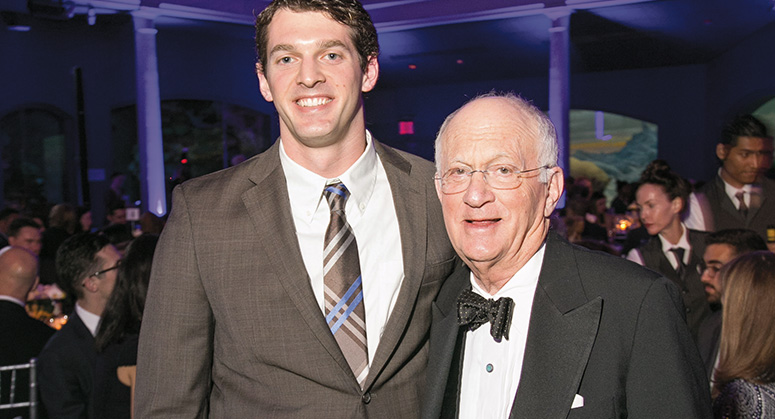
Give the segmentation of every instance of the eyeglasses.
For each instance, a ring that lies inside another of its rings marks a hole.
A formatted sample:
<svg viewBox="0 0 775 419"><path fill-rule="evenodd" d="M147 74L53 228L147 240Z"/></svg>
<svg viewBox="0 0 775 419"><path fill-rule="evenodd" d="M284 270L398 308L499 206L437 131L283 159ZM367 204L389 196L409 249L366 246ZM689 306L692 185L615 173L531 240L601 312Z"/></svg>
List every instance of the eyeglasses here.
<svg viewBox="0 0 775 419"><path fill-rule="evenodd" d="M483 174L484 181L492 188L501 190L516 189L521 185L525 174L552 167L548 165L526 170L519 170L514 166L506 164L498 164L490 166L483 170L470 170L460 167L450 169L441 176L433 178L440 182L442 192L446 194L453 194L461 192L465 190L469 187L473 174L478 172Z"/></svg>
<svg viewBox="0 0 775 419"><path fill-rule="evenodd" d="M89 277L98 277L106 273L119 268L122 264L122 260L118 260L114 266L93 273L93 274L89 275Z"/></svg>
<svg viewBox="0 0 775 419"><path fill-rule="evenodd" d="M706 271L709 277L713 278L717 276L721 269L721 266L713 265L707 265L703 262L696 265L697 272L702 276Z"/></svg>

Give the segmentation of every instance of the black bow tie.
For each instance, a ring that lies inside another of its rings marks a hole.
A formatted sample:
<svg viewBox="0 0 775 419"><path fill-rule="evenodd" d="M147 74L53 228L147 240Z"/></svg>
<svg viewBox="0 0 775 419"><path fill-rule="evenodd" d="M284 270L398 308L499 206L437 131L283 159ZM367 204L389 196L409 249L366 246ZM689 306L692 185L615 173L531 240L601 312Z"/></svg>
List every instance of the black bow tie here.
<svg viewBox="0 0 775 419"><path fill-rule="evenodd" d="M465 290L460 293L457 300L458 306L458 326L467 326L471 332L487 322L491 322L490 333L496 342L500 342L504 336L508 340L508 333L511 322L513 310L515 305L512 299L507 297L501 298L497 300L487 299L469 290Z"/></svg>

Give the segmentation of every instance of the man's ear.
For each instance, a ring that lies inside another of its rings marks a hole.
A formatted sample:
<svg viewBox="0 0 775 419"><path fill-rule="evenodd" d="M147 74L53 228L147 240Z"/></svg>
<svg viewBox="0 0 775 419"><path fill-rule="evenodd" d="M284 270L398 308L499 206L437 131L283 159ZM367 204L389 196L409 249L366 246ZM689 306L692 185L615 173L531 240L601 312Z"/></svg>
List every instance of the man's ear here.
<svg viewBox="0 0 775 419"><path fill-rule="evenodd" d="M269 86L268 82L265 75L263 67L260 62L256 64L256 72L259 82L259 86L260 92L262 96L266 101L271 102L273 101L272 95Z"/></svg>
<svg viewBox="0 0 775 419"><path fill-rule="evenodd" d="M362 84L362 92L368 92L372 90L376 84L378 78L379 72L379 65L377 57L373 56L369 58L365 71L363 75Z"/></svg>
<svg viewBox="0 0 775 419"><path fill-rule="evenodd" d="M549 178L547 184L548 189L544 212L545 217L550 217L555 209L564 189L564 171L558 166L546 169Z"/></svg>
<svg viewBox="0 0 775 419"><path fill-rule="evenodd" d="M726 144L718 143L716 147L716 155L719 159L723 161L724 160L728 157L729 151L729 149Z"/></svg>
<svg viewBox="0 0 775 419"><path fill-rule="evenodd" d="M85 292L89 292L93 293L97 291L98 286L97 285L97 281L94 277L90 276L89 276L82 281L83 287Z"/></svg>

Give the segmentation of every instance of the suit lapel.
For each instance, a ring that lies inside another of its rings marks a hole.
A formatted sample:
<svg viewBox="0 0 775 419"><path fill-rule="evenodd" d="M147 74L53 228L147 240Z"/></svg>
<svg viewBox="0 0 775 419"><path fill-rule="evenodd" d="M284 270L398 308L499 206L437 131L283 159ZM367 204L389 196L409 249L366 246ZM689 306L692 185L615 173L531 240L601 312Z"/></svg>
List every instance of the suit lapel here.
<svg viewBox="0 0 775 419"><path fill-rule="evenodd" d="M455 393L459 393L459 377L450 377L452 362L459 361L454 359L454 354L458 338L461 333L460 328L457 323L457 296L463 289L470 288L470 271L461 261L457 261L458 267L447 280L437 299L432 305L433 326L431 330L427 380L426 384L427 400L423 417L440 417L442 411L457 411L457 394L453 397L445 397L445 391L451 384L458 389ZM449 402L454 399L453 405L445 405L445 401ZM462 359L462 346L461 349L460 359Z"/></svg>
<svg viewBox="0 0 775 419"><path fill-rule="evenodd" d="M414 307L422 281L422 277L425 265L427 225L427 199L424 186L426 180L417 178L412 176L410 163L393 150L383 146L374 140L375 148L386 172L395 206L401 240L404 276L398 298L388 320L378 348L372 361L365 387L371 386L395 350L406 328Z"/></svg>
<svg viewBox="0 0 775 419"><path fill-rule="evenodd" d="M574 251L570 244L551 233L548 238L541 272L533 303L520 383L511 414L511 418L566 418L579 385L596 337L602 309L602 299L598 298L587 301L576 266Z"/></svg>
<svg viewBox="0 0 775 419"><path fill-rule="evenodd" d="M328 352L344 370L351 371L349 366L326 323L313 292L299 246L294 223L292 217L286 181L279 158L279 140L252 165L250 179L256 185L242 193L242 200L254 226L257 237L264 238L259 240L257 254L265 254L268 260L276 261L279 272L277 279L313 333Z"/></svg>

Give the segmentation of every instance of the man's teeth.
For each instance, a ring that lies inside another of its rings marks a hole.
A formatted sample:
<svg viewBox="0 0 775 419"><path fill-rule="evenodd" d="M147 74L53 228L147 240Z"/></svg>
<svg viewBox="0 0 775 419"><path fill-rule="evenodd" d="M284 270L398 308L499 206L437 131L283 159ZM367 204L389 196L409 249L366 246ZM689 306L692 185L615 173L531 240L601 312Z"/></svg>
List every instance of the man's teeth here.
<svg viewBox="0 0 775 419"><path fill-rule="evenodd" d="M331 99L327 98L307 98L303 99L297 100L297 104L302 107L307 107L320 106L328 103L332 101Z"/></svg>

